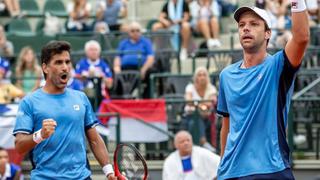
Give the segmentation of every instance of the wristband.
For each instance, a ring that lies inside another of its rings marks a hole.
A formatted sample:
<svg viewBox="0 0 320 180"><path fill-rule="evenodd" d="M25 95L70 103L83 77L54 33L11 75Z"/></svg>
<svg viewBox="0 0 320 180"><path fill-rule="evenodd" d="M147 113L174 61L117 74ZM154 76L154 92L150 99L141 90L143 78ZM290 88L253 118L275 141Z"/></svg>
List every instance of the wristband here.
<svg viewBox="0 0 320 180"><path fill-rule="evenodd" d="M307 9L306 6L305 0L291 0L291 12L301 12Z"/></svg>
<svg viewBox="0 0 320 180"><path fill-rule="evenodd" d="M33 141L37 143L38 144L44 140L41 135L41 130L43 129L41 129L37 131L33 134Z"/></svg>
<svg viewBox="0 0 320 180"><path fill-rule="evenodd" d="M108 165L105 165L102 169L105 175L107 176L112 173L114 173L114 172L113 168L111 164L106 164Z"/></svg>

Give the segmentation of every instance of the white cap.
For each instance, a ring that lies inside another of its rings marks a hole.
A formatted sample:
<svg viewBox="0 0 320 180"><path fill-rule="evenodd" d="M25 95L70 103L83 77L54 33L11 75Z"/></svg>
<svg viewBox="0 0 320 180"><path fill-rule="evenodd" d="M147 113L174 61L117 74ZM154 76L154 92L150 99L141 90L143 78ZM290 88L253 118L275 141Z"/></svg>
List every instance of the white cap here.
<svg viewBox="0 0 320 180"><path fill-rule="evenodd" d="M241 16L244 12L251 11L253 12L266 22L267 25L270 30L271 26L271 21L269 16L265 10L263 9L258 8L256 7L252 7L244 6L239 8L235 11L234 15L234 19L238 22L239 22Z"/></svg>

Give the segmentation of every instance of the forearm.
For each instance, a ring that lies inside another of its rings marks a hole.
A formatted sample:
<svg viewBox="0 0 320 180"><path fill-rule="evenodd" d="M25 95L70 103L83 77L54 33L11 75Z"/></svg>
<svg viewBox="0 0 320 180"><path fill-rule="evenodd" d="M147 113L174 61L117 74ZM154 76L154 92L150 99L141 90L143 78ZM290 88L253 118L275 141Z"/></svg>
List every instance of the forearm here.
<svg viewBox="0 0 320 180"><path fill-rule="evenodd" d="M114 61L114 65L113 63L114 68L113 68L115 73L120 73L121 71L121 64L120 57L116 57Z"/></svg>
<svg viewBox="0 0 320 180"><path fill-rule="evenodd" d="M33 141L33 135L31 134L17 134L16 136L15 143L15 147L18 152L18 153L22 154L26 154L27 153L35 147L38 144Z"/></svg>
<svg viewBox="0 0 320 180"><path fill-rule="evenodd" d="M227 140L227 138L229 131L229 118L224 117L222 122L222 126L220 134L220 142L221 146L220 144L221 148L220 146L221 151L220 154L221 158L223 157L224 153Z"/></svg>
<svg viewBox="0 0 320 180"><path fill-rule="evenodd" d="M154 62L154 57L149 55L145 63L144 64L141 69L143 71L147 71L151 66L152 68L152 66Z"/></svg>
<svg viewBox="0 0 320 180"><path fill-rule="evenodd" d="M105 144L101 137L94 128L90 128L87 132L88 141L91 149L95 157L101 166L102 167L110 163L109 161L108 152L106 148Z"/></svg>
<svg viewBox="0 0 320 180"><path fill-rule="evenodd" d="M292 12L292 33L293 37L292 37L295 42L298 43L305 45L308 43L310 34L309 27L307 10L305 10L301 12Z"/></svg>

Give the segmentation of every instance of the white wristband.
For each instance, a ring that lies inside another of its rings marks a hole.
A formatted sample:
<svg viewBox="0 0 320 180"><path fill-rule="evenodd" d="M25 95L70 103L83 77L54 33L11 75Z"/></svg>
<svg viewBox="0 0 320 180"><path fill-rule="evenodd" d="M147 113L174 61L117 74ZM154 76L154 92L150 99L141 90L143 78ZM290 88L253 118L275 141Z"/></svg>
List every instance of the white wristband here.
<svg viewBox="0 0 320 180"><path fill-rule="evenodd" d="M106 164L108 165L105 165L102 169L105 175L107 176L112 173L114 173L114 172L113 168L111 164Z"/></svg>
<svg viewBox="0 0 320 180"><path fill-rule="evenodd" d="M41 129L37 131L33 134L33 141L37 143L38 144L44 140L41 135L41 130L43 129Z"/></svg>
<svg viewBox="0 0 320 180"><path fill-rule="evenodd" d="M305 0L291 0L291 12L301 12L307 9L306 6Z"/></svg>

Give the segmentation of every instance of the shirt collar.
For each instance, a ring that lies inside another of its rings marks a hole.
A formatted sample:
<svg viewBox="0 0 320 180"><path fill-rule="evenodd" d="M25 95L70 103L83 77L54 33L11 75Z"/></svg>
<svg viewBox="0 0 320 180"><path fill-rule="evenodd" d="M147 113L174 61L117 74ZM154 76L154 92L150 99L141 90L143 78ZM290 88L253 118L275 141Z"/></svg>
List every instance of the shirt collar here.
<svg viewBox="0 0 320 180"><path fill-rule="evenodd" d="M88 57L87 59L87 63L90 65L94 65L95 66L99 64L100 62L100 58L95 61L91 61Z"/></svg>
<svg viewBox="0 0 320 180"><path fill-rule="evenodd" d="M5 168L5 172L3 178L0 174L0 180L4 180L10 177L11 177L11 168L9 163L7 163Z"/></svg>

